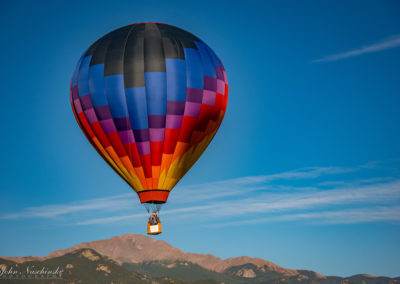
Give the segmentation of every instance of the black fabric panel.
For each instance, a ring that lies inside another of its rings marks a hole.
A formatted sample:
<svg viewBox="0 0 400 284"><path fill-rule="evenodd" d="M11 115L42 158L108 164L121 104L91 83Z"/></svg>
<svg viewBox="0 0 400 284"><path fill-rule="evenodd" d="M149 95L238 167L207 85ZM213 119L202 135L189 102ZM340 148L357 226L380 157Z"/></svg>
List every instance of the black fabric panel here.
<svg viewBox="0 0 400 284"><path fill-rule="evenodd" d="M184 48L197 48L194 41L202 41L192 34L176 27L164 24L146 23L140 23L123 27L113 31L104 36L91 45L84 55L92 55L91 66L97 64L105 64L105 76L119 74L123 71L125 76L125 87L137 87L145 85L144 72L166 72L165 58L177 58L184 59Z"/></svg>
<svg viewBox="0 0 400 284"><path fill-rule="evenodd" d="M107 50L104 65L104 76L123 74L124 70L124 64L123 60L125 48L125 44L128 36L133 26L127 26L123 28L114 32L112 38L111 42Z"/></svg>
<svg viewBox="0 0 400 284"><path fill-rule="evenodd" d="M97 47L101 41L101 39L98 40L89 47L85 54L85 57L88 56L94 55L93 54L95 51Z"/></svg>
<svg viewBox="0 0 400 284"><path fill-rule="evenodd" d="M173 39L175 38L168 37L164 37L164 34L163 36L163 46L165 58L172 58L181 59L185 59L184 51L183 47L178 40Z"/></svg>
<svg viewBox="0 0 400 284"><path fill-rule="evenodd" d="M141 87L145 87L145 78L144 71L145 73L144 60L144 24L138 24L133 26L133 29L129 35L126 44L124 58L124 84L126 88Z"/></svg>
<svg viewBox="0 0 400 284"><path fill-rule="evenodd" d="M98 64L104 64L107 50L110 43L111 43L111 39L109 36L108 38L104 38L100 39L97 45L92 52L93 52L92 58L90 64L90 66Z"/></svg>
<svg viewBox="0 0 400 284"><path fill-rule="evenodd" d="M156 24L150 23L146 23L145 25L144 44L144 48L145 72L165 72L166 70L165 62L165 58L163 50L163 46L161 34Z"/></svg>
<svg viewBox="0 0 400 284"><path fill-rule="evenodd" d="M194 41L201 41L201 40L192 34L181 29L173 26L162 24L157 24L160 30L163 34L163 36L180 41L184 49L185 48L192 48L197 49L196 44L195 46Z"/></svg>
<svg viewBox="0 0 400 284"><path fill-rule="evenodd" d="M160 31L163 41L163 45L165 58L173 58L184 59L184 52L183 47L180 43L179 39L178 39L170 32L174 32L170 29L169 29L167 25L157 24L158 27Z"/></svg>
<svg viewBox="0 0 400 284"><path fill-rule="evenodd" d="M90 64L90 66L98 64L104 64L107 51L110 44L114 35L119 31L127 27L122 27L107 34L98 40L88 49L87 54L88 52L92 53L92 58Z"/></svg>
<svg viewBox="0 0 400 284"><path fill-rule="evenodd" d="M109 42L111 38L113 33L121 28L118 29L108 33L102 37L100 38L89 47L85 54L85 56L94 55L95 52L100 44L105 44L105 41L107 41ZM99 57L101 57L100 55ZM92 65L94 65L93 63Z"/></svg>

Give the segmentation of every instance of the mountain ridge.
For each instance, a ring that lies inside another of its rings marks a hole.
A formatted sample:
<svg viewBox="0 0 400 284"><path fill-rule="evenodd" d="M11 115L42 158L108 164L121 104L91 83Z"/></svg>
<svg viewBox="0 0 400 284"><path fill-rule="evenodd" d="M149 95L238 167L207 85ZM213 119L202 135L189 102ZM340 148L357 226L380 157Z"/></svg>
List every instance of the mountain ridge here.
<svg viewBox="0 0 400 284"><path fill-rule="evenodd" d="M326 276L310 270L298 269L287 269L264 259L245 256L227 258L223 259L210 254L186 253L164 241L137 234L127 234L107 239L81 243L66 249L56 250L42 257L37 256L17 257L0 257L1 259L10 261L20 264L27 262L44 262L56 259L83 249L90 249L106 258L111 260L128 271L159 279L163 277L172 277L181 281L211 281L210 283L241 283L321 283L327 284L346 283L364 283L368 284L383 283L400 283L400 278L391 278L366 274L359 274L346 277Z"/></svg>
<svg viewBox="0 0 400 284"><path fill-rule="evenodd" d="M124 234L126 235L117 236L107 239L88 242L83 242L66 249L56 250L43 257L36 256L20 257L14 257L0 256L0 258L11 260L17 262L22 262L32 260L40 261L60 256L81 248L89 248L93 249L101 254L111 258L120 263L137 263L147 261L188 261L199 265L207 269L220 272L231 266L241 265L247 263L252 263L260 267L267 265L269 269L286 275L294 275L298 274L296 270L283 268L269 261L259 258L253 258L245 256L227 258L223 259L210 254L186 253L179 249L174 247L162 240L156 240L146 236L138 234ZM143 255L144 248L146 248L146 251Z"/></svg>

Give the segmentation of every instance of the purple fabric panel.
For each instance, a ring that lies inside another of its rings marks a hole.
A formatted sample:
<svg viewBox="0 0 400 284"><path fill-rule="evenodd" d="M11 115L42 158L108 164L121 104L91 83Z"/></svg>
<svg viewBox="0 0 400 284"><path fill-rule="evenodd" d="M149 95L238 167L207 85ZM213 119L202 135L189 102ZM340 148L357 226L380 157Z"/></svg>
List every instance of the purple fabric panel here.
<svg viewBox="0 0 400 284"><path fill-rule="evenodd" d="M167 115L166 118L166 128L175 129L179 129L181 127L182 123L183 115Z"/></svg>
<svg viewBox="0 0 400 284"><path fill-rule="evenodd" d="M167 101L167 116L168 114L175 115L183 115L185 107L185 102L177 101Z"/></svg>
<svg viewBox="0 0 400 284"><path fill-rule="evenodd" d="M149 141L149 130L147 129L142 129L140 130L133 130L134 136L136 141L138 142L142 142Z"/></svg>
<svg viewBox="0 0 400 284"><path fill-rule="evenodd" d="M101 120L100 123L104 132L106 133L110 133L115 132L117 131L114 124L113 119L108 119L104 120Z"/></svg>
<svg viewBox="0 0 400 284"><path fill-rule="evenodd" d="M120 131L124 131L129 130L131 129L131 125L129 117L124 117L120 118L114 118L114 122L117 130Z"/></svg>
<svg viewBox="0 0 400 284"><path fill-rule="evenodd" d="M148 120L149 128L164 128L165 126L165 115L148 115Z"/></svg>
<svg viewBox="0 0 400 284"><path fill-rule="evenodd" d="M203 91L202 89L191 88L187 88L186 95L186 101L190 102L194 102L201 103L202 99L202 95Z"/></svg>
<svg viewBox="0 0 400 284"><path fill-rule="evenodd" d="M224 80L227 85L228 83L226 72L227 71L223 70Z"/></svg>
<svg viewBox="0 0 400 284"><path fill-rule="evenodd" d="M84 111L84 112L87 119L90 124L98 121L94 110L95 109L91 108Z"/></svg>
<svg viewBox="0 0 400 284"><path fill-rule="evenodd" d="M218 79L224 80L224 75L222 69L219 67L217 66L215 67L217 78Z"/></svg>
<svg viewBox="0 0 400 284"><path fill-rule="evenodd" d="M150 141L155 142L164 141L164 137L165 129L163 128L150 128L149 131L150 137Z"/></svg>
<svg viewBox="0 0 400 284"><path fill-rule="evenodd" d="M186 102L185 112L184 115L186 116L197 117L199 115L201 106L201 103L198 103Z"/></svg>
<svg viewBox="0 0 400 284"><path fill-rule="evenodd" d="M224 81L220 80L217 80L217 93L224 95L225 91L225 85Z"/></svg>
<svg viewBox="0 0 400 284"><path fill-rule="evenodd" d="M112 116L108 105L105 106L97 107L96 106L95 111L96 113L99 121L112 118Z"/></svg>
<svg viewBox="0 0 400 284"><path fill-rule="evenodd" d="M72 87L71 91L72 93L72 97L73 101L79 98L78 90L78 86L77 85L73 87Z"/></svg>
<svg viewBox="0 0 400 284"><path fill-rule="evenodd" d="M202 103L207 105L214 106L215 102L216 94L216 92L207 90L204 90L203 96L203 100Z"/></svg>
<svg viewBox="0 0 400 284"><path fill-rule="evenodd" d="M135 141L134 136L132 130L127 130L123 131L119 131L119 135L121 139L123 144L127 144L134 143Z"/></svg>
<svg viewBox="0 0 400 284"><path fill-rule="evenodd" d="M218 90L217 89L217 79L215 78L210 77L206 76L204 78L204 89L214 91Z"/></svg>
<svg viewBox="0 0 400 284"><path fill-rule="evenodd" d="M89 109L94 107L93 106L92 104L90 95L87 95L80 97L81 103L83 110Z"/></svg>
<svg viewBox="0 0 400 284"><path fill-rule="evenodd" d="M77 114L81 113L83 111L81 105L79 98L77 99L75 99L74 102L75 110Z"/></svg>
<svg viewBox="0 0 400 284"><path fill-rule="evenodd" d="M136 143L138 151L139 154L142 155L150 154L150 144L147 140L146 142L138 142Z"/></svg>

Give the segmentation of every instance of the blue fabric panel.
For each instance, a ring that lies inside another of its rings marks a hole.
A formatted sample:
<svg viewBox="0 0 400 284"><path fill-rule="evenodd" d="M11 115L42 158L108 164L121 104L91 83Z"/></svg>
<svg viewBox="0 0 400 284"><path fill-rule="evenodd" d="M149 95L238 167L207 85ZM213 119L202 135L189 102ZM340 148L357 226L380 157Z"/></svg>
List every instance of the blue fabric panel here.
<svg viewBox="0 0 400 284"><path fill-rule="evenodd" d="M204 45L208 51L210 56L211 56L212 60L213 60L214 66L222 67L219 60L217 56L214 52L208 45L204 44Z"/></svg>
<svg viewBox="0 0 400 284"><path fill-rule="evenodd" d="M147 105L148 115L166 115L166 72L145 72L146 93L147 101Z"/></svg>
<svg viewBox="0 0 400 284"><path fill-rule="evenodd" d="M146 98L146 92L145 87L137 87L133 88L126 88L125 90L127 106L128 106L129 115L132 127L132 129L138 130L141 129L147 129L148 127L147 105Z"/></svg>
<svg viewBox="0 0 400 284"><path fill-rule="evenodd" d="M201 42L195 42L196 45L201 58L203 68L204 76L206 76L216 78L216 75L215 66L205 44Z"/></svg>
<svg viewBox="0 0 400 284"><path fill-rule="evenodd" d="M104 64L98 64L90 66L89 71L89 91L91 96L91 100L94 107L104 106L108 104L107 99L105 95L105 91L104 74Z"/></svg>
<svg viewBox="0 0 400 284"><path fill-rule="evenodd" d="M91 56L88 56L84 58L81 64L79 69L78 80L78 91L79 97L90 94L89 93L88 79L89 69L89 65L91 60Z"/></svg>
<svg viewBox="0 0 400 284"><path fill-rule="evenodd" d="M187 87L190 88L194 88L203 89L204 84L203 79L203 70L201 61L200 56L197 50L192 48L184 48L185 57L186 63Z"/></svg>
<svg viewBox="0 0 400 284"><path fill-rule="evenodd" d="M185 60L181 59L166 59L166 77L167 99L169 101L186 101L186 65Z"/></svg>
<svg viewBox="0 0 400 284"><path fill-rule="evenodd" d="M79 69L83 59L84 55L82 55L79 60L75 68L72 78L72 86L76 86L78 83L78 79Z"/></svg>
<svg viewBox="0 0 400 284"><path fill-rule="evenodd" d="M128 112L126 103L125 98L125 92L123 79L123 75L113 75L105 77L105 92L110 109L113 118L120 118L128 116Z"/></svg>

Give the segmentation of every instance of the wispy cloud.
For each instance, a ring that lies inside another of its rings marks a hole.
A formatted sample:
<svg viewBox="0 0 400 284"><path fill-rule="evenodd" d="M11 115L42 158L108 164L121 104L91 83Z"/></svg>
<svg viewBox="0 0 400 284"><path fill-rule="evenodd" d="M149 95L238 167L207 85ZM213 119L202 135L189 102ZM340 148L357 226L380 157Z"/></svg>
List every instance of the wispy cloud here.
<svg viewBox="0 0 400 284"><path fill-rule="evenodd" d="M355 187L350 187L338 188L327 190L299 192L261 193L252 197L234 200L226 200L224 201L218 200L214 207L208 207L206 212L196 211L196 214L206 214L216 217L235 217L264 214L289 211L304 210L323 208L329 206L357 205L368 204L391 203L400 200L400 180L396 180L388 183L381 183L370 185L366 185Z"/></svg>
<svg viewBox="0 0 400 284"><path fill-rule="evenodd" d="M87 219L89 220L80 221L75 224L80 225L84 225L103 224L116 222L125 221L139 218L143 219L143 217L147 217L149 215L144 213L140 213L138 214L134 214L118 216L109 217L101 218ZM211 205L207 205L205 206L197 206L181 208L169 210L163 212L163 215L176 215L184 213L185 214L193 212L203 212L208 209L215 207L216 206Z"/></svg>
<svg viewBox="0 0 400 284"><path fill-rule="evenodd" d="M114 196L107 198L99 198L77 202L73 202L68 204L59 204L47 205L35 207L31 207L25 208L19 212L15 213L7 214L0 216L0 219L10 219L31 218L35 217L50 218L68 214L89 211L113 211L120 210L125 208L129 208L132 204L133 194L124 194L122 195Z"/></svg>
<svg viewBox="0 0 400 284"><path fill-rule="evenodd" d="M235 222L224 222L225 225L237 225L278 221L292 221L304 219L318 219L321 223L324 218L326 222L336 223L363 222L398 220L400 214L390 214L395 207L388 207L387 211L382 211L384 207L379 207L378 210L373 209L378 204L389 205L394 203L398 204L400 200L400 180L395 180L391 182L384 182L373 184L363 184L353 187L341 187L328 190L310 191L282 192L269 193L261 192L252 196L231 200L223 199L217 199L200 206L192 206L163 211L161 215L179 216L179 223L183 219L193 220L198 219L203 219L210 223L233 219L246 219ZM131 220L144 215L127 215L111 217L90 219L77 223L80 225L101 224L119 221ZM321 211L329 207L344 207L365 206L357 210L329 211ZM286 214L292 212L310 211L308 210L317 210L317 212L306 213ZM349 212L349 219L344 218Z"/></svg>
<svg viewBox="0 0 400 284"><path fill-rule="evenodd" d="M393 36L385 39L379 42L366 46L356 49L348 51L341 53L331 55L318 59L311 61L315 63L322 62L334 61L351 57L359 56L365 54L372 53L389 49L395 48L400 46L400 35L395 35Z"/></svg>
<svg viewBox="0 0 400 284"><path fill-rule="evenodd" d="M273 182L280 181L284 183L285 181L314 179L325 176L349 173L358 171L365 167L362 165L356 168L334 167L308 167L276 174L243 177L232 179L188 186L183 188L178 186L172 193L174 197L173 199L173 203L186 203L192 200L200 201L213 200L217 198L225 198L243 195L248 195L249 192L262 191L291 190L295 189L284 184L272 184ZM298 187L294 190L302 191L316 189L313 187L308 186L304 187Z"/></svg>
<svg viewBox="0 0 400 284"><path fill-rule="evenodd" d="M346 224L365 223L383 221L387 221L400 222L400 206L388 206L380 207L373 207L357 209L336 210L291 214L286 214L275 216L242 220L230 222L225 222L217 224L212 224L209 226L235 226L253 224L258 224L278 222L308 221L313 223L322 224Z"/></svg>
<svg viewBox="0 0 400 284"><path fill-rule="evenodd" d="M162 211L162 216L175 216L169 219L178 222L196 219L207 225L218 223L222 219L228 221L223 224L237 225L251 223L255 220L261 222L315 220L319 222L345 222L344 213L339 212L347 212L354 222L381 221L397 219L388 213L400 203L400 179L393 177L376 177L368 175L378 164L373 162L353 168L335 167L309 167L275 174L243 177L227 180L188 186L179 186L172 192L169 203ZM135 222L146 217L144 212L134 194L127 194L64 204L58 204L26 208L19 212L2 215L0 219L53 218L68 216L68 220L75 225L113 224L128 222ZM348 179L352 176L361 174L362 178L358 179ZM335 207L340 211L331 211Z"/></svg>
<svg viewBox="0 0 400 284"><path fill-rule="evenodd" d="M306 179L315 178L319 177L323 175L329 175L336 174L353 172L358 170L358 168L329 167L308 167L302 168L297 170L284 172L282 173L260 176L253 176L235 179L231 181L238 183L247 183L262 182L266 182L276 180L280 180L285 179L283 180L298 179Z"/></svg>
<svg viewBox="0 0 400 284"><path fill-rule="evenodd" d="M266 184L275 180L281 180L304 179L316 178L325 175L351 172L358 170L352 168L330 167L308 167L300 169L276 174L244 177L233 179L202 184L180 187L176 188L170 195L174 195L173 202L177 204L182 203L186 203L193 200L199 201L214 200L221 198L232 197L246 194L250 191L261 191L277 189L286 189L281 185L274 186ZM121 195L94 199L64 204L56 204L24 208L19 212L0 215L0 219L42 218L53 218L59 216L82 212L95 211L118 211L130 208L137 202L136 194L128 193Z"/></svg>
<svg viewBox="0 0 400 284"><path fill-rule="evenodd" d="M367 207L357 212L366 214L363 221L394 220L390 214L382 215L380 219L376 219L378 212L373 210L374 214L367 213L371 210L367 208L382 204L398 204L400 200L400 180L395 180L388 182L377 179L378 183L363 183L355 180L354 185L348 184L330 189L306 190L288 190L276 192L257 192L253 195L232 199L220 198L210 201L201 206L192 206L169 210L163 210L162 215L171 215L179 217L179 220L184 219L203 219L210 223L222 220L228 220L231 218L238 219L242 218L251 220L262 217L269 216L266 220L280 220L279 217L272 217L270 216L286 214L292 212L298 212L312 210L322 210L333 207L358 207L362 206ZM103 218L98 218L93 220L88 220L78 223L82 225L108 223L117 219ZM344 219L338 215L332 214L330 217L331 221L336 217L338 223L343 222ZM316 216L329 218L327 214L317 215L320 213L312 213ZM309 214L305 215L298 214L293 216L308 216L310 220L314 215ZM129 220L130 216L122 216L120 220ZM300 221L300 217L291 219Z"/></svg>
<svg viewBox="0 0 400 284"><path fill-rule="evenodd" d="M118 216L109 217L99 218L90 219L82 221L80 221L75 224L80 225L85 225L102 224L118 222L126 220L130 220L138 218L142 218L142 219L148 216L148 215L144 213L140 213L138 214L134 214Z"/></svg>

